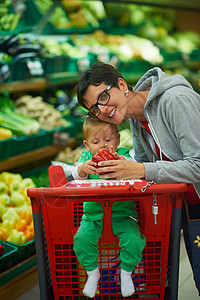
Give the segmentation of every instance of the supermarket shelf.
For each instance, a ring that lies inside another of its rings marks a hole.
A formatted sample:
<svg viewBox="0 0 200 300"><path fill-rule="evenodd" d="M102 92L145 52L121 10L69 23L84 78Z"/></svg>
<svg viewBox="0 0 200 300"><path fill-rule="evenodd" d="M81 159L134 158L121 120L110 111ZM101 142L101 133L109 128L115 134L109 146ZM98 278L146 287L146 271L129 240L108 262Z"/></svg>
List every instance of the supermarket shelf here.
<svg viewBox="0 0 200 300"><path fill-rule="evenodd" d="M17 81L6 83L0 84L0 92L6 90L12 93L26 92L33 91L40 91L45 89L51 87L64 84L68 84L73 83L78 81L80 74L78 73L71 73L65 72L63 73L57 73L47 78L40 78L31 80Z"/></svg>
<svg viewBox="0 0 200 300"><path fill-rule="evenodd" d="M21 263L6 271L0 275L0 280L1 284L3 284L0 288L0 299L3 300L11 299L15 299L25 293L29 290L38 285L38 275L37 268L36 255L34 255Z"/></svg>
<svg viewBox="0 0 200 300"><path fill-rule="evenodd" d="M49 157L49 158L57 154L57 153L65 148L65 146L59 146L49 145L51 146L46 146L35 150L18 155L11 157L7 160L0 162L0 171L6 171L20 167L24 165L30 164L36 161L40 161L44 159Z"/></svg>
<svg viewBox="0 0 200 300"><path fill-rule="evenodd" d="M123 0L123 4L124 3L135 4L140 5L144 5L157 7L173 9L178 9L193 10L197 11L200 10L200 1L194 0L189 1L187 0L162 0L164 1L156 0ZM111 2L121 3L122 1L120 0L102 0L104 3Z"/></svg>
<svg viewBox="0 0 200 300"><path fill-rule="evenodd" d="M73 73L63 72L61 73L56 73L51 75L47 78L43 78L24 81L15 81L7 83L0 84L0 92L5 90L10 92L11 93L17 93L35 91L40 91L44 90L48 88L65 85L68 84L73 84L77 83L80 77L80 73ZM131 82L136 82L143 74L144 73L135 75L137 74L130 73L132 74L127 74L125 75L126 79L127 80Z"/></svg>
<svg viewBox="0 0 200 300"><path fill-rule="evenodd" d="M65 84L68 84L78 82L78 81L80 77L80 73L76 72L78 73L61 72L63 73L57 73L53 74L47 78L49 79L48 85L49 87L54 86Z"/></svg>
<svg viewBox="0 0 200 300"><path fill-rule="evenodd" d="M12 92L10 93L17 92L23 92L32 91L41 90L46 88L48 84L48 80L44 78L39 78L41 79L36 79L28 81L18 81L6 83L0 84L0 91L6 90Z"/></svg>

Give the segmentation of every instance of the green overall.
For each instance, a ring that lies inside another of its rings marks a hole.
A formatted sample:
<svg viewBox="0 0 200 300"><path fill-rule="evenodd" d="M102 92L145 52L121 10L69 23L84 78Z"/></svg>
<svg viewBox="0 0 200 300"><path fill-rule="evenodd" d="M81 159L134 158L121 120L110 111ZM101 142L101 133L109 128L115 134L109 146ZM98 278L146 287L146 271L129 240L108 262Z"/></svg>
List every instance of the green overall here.
<svg viewBox="0 0 200 300"><path fill-rule="evenodd" d="M129 272L134 270L134 269L140 262L142 258L142 252L146 243L145 237L140 233L140 229L137 223L138 215L135 209L134 201L118 201L113 203L112 210L112 224L113 234L119 238L120 256L122 269ZM98 241L102 235L103 227L103 213L101 204L97 202L85 202L83 205L83 210L84 212L80 226L74 238L74 251L79 261L83 266L86 271L93 271L97 266L97 259L99 255L99 252L97 247ZM92 159L92 155L90 151L84 151L78 162L79 164ZM131 158L128 149L122 148L117 149L118 154ZM90 175L89 179L99 179L99 175Z"/></svg>

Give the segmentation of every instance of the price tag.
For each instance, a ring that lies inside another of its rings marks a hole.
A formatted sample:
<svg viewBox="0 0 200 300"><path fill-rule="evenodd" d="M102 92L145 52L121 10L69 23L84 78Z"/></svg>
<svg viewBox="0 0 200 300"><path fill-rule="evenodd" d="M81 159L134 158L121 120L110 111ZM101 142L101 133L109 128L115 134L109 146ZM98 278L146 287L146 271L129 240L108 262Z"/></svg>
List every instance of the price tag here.
<svg viewBox="0 0 200 300"><path fill-rule="evenodd" d="M84 59L80 59L78 62L79 70L82 71L83 71L87 68L89 68L90 64L90 62L88 58L82 58Z"/></svg>
<svg viewBox="0 0 200 300"><path fill-rule="evenodd" d="M8 65L0 65L0 82L4 82L5 81L9 78L10 74L10 71Z"/></svg>
<svg viewBox="0 0 200 300"><path fill-rule="evenodd" d="M69 134L65 132L60 132L58 131L54 133L53 138L53 144L56 145L64 146L68 144L67 143L69 138Z"/></svg>
<svg viewBox="0 0 200 300"><path fill-rule="evenodd" d="M98 60L103 61L106 63L109 63L110 59L109 53L104 53L100 55L98 55Z"/></svg>
<svg viewBox="0 0 200 300"><path fill-rule="evenodd" d="M39 76L44 75L44 70L42 65L39 59L35 59L33 60L27 59L27 66L29 70L31 75L35 76Z"/></svg>
<svg viewBox="0 0 200 300"><path fill-rule="evenodd" d="M25 0L13 0L12 3L15 13L18 13L23 14L26 9L26 7Z"/></svg>

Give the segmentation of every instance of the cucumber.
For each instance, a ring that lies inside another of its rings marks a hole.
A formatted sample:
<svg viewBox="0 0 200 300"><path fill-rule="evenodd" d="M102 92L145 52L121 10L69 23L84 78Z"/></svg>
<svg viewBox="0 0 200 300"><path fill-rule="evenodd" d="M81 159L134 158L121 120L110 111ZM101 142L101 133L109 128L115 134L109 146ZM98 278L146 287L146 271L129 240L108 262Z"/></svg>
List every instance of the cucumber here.
<svg viewBox="0 0 200 300"><path fill-rule="evenodd" d="M14 17L12 21L10 29L11 31L15 29L17 26L19 22L21 15L20 13L16 13L18 14L14 15Z"/></svg>

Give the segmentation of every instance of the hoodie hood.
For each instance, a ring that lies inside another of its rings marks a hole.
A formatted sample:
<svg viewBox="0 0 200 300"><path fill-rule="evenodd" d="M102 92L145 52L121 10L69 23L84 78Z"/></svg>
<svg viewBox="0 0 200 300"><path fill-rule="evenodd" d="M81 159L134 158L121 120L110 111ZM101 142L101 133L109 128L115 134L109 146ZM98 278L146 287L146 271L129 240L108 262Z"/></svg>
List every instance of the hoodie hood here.
<svg viewBox="0 0 200 300"><path fill-rule="evenodd" d="M140 91L144 91L149 90L149 93L147 99L146 105L150 103L152 99L154 99L164 93L165 91L175 87L183 87L183 86L193 90L192 86L190 84L183 76L176 74L177 75L167 76L160 68L156 67L155 68L148 70L140 79L135 86L134 90Z"/></svg>
<svg viewBox="0 0 200 300"><path fill-rule="evenodd" d="M170 155L172 151L167 147L166 143L168 143L168 132L164 133L169 126L168 121L169 114L174 102L178 101L178 97L182 98L183 93L190 95L194 93L193 89L189 82L182 76L177 74L178 75L167 76L159 67L155 67L144 74L135 86L135 90L142 91L149 90L149 91L144 108L144 115L146 119L149 123L149 127L153 136L154 140L160 149L166 156L172 160L176 160L178 158ZM190 105L189 101L190 97L188 97L188 105ZM176 100L174 100L174 95L176 95ZM164 135L166 137L163 139ZM175 150L175 145L173 147ZM162 156L159 158L162 159Z"/></svg>

